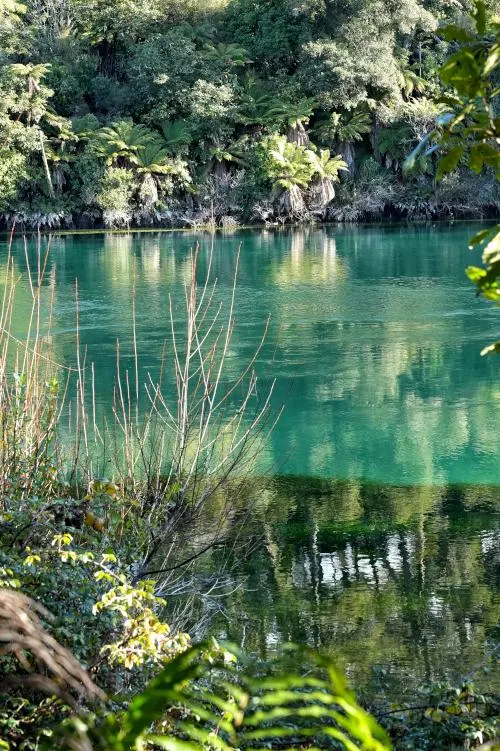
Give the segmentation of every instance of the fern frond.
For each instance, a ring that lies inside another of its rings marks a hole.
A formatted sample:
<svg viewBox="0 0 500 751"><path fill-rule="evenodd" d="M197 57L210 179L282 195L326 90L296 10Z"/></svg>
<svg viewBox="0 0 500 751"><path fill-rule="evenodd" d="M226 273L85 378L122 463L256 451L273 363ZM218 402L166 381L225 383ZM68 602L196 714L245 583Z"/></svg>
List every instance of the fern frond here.
<svg viewBox="0 0 500 751"><path fill-rule="evenodd" d="M346 751L390 751L391 746L387 735L370 715L360 707L344 680L329 662L318 657L312 657L315 674L304 677L294 673L278 672L276 663L267 667L267 673L259 669L259 676L243 662L234 662L238 650L232 647L218 648L215 655L210 646L201 644L179 655L151 682L146 690L132 701L127 712L121 717L121 729L111 745L127 751L147 744L170 751L202 751L209 748L225 751L272 748L303 749L325 748L332 738ZM167 734L150 731L161 719L170 729ZM170 716L169 711L173 707L176 711Z"/></svg>

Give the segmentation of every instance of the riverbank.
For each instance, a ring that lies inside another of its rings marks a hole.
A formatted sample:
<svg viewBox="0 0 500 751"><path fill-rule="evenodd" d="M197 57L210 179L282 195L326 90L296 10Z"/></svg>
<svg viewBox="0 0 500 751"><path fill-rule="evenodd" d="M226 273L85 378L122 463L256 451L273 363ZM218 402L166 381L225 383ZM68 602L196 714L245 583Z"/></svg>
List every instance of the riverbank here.
<svg viewBox="0 0 500 751"><path fill-rule="evenodd" d="M405 185L393 180L384 172L369 180L343 182L337 188L337 197L321 209L309 209L305 204L299 212L283 211L264 198L245 208L234 206L234 202L223 200L205 203L191 196L188 202L181 199L171 199L162 205L145 211L143 207L129 206L125 212L107 213L94 208L73 210L69 204L53 211L42 211L25 207L0 214L0 230L9 231L13 224L21 231L50 231L55 230L78 231L93 230L136 231L154 229L209 231L220 229L231 231L247 228L273 228L330 224L370 224L462 220L494 220L500 217L500 186L492 179L466 174L456 174L447 177L438 185L427 179L422 182Z"/></svg>
<svg viewBox="0 0 500 751"><path fill-rule="evenodd" d="M401 207L401 205L387 204L382 211L365 212L349 207L332 209L322 218L311 216L301 220L293 219L275 221L243 223L237 217L225 216L220 220L208 221L204 213L188 215L180 213L175 213L151 219L147 226L135 224L133 216L131 223L124 226L106 226L102 219L76 218L69 214L58 215L18 214L0 215L0 231L8 232L14 227L21 232L55 232L59 234L109 232L126 234L130 232L150 232L160 230L173 232L180 231L205 231L210 232L220 230L229 232L250 229L276 229L312 226L345 225L377 225L461 221L497 221L500 217L500 205L490 204L475 208L462 205L450 206L446 205L422 207L417 210L412 207ZM344 218L355 212L355 219Z"/></svg>

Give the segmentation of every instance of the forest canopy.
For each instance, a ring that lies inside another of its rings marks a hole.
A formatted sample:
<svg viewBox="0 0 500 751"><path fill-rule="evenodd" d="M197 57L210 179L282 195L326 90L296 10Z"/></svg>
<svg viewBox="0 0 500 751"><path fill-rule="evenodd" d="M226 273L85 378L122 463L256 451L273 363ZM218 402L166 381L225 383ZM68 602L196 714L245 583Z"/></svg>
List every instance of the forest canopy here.
<svg viewBox="0 0 500 751"><path fill-rule="evenodd" d="M440 109L433 101L440 90L438 70L457 41L446 41L439 30L450 22L466 30L470 24L468 0L145 0L26 0L0 0L0 213L6 225L14 219L25 226L93 226L230 224L315 219L351 220L394 217L478 216L496 212L498 196L493 175L475 177L460 168L436 186L436 156L421 156L408 174L404 169L405 157L431 128Z"/></svg>

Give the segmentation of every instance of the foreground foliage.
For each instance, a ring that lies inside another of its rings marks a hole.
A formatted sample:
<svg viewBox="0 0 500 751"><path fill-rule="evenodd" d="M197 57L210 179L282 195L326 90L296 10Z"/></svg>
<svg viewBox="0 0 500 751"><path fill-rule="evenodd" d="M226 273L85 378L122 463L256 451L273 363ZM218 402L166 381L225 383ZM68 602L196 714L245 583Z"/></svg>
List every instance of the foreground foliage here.
<svg viewBox="0 0 500 751"><path fill-rule="evenodd" d="M277 670L276 666L269 666L259 675L252 674L252 667L236 661L235 649L200 645L174 659L149 685L143 693L132 701L126 713L119 717L107 716L105 723L79 722L75 726L80 735L86 734L96 748L123 750L135 748L144 743L156 748L200 750L204 748L216 748L224 750L287 745L291 748L314 744L325 744L354 751L362 748L368 751L383 751L390 748L389 739L373 718L360 708L344 681L327 662L317 661L325 676L302 676Z"/></svg>
<svg viewBox="0 0 500 751"><path fill-rule="evenodd" d="M446 89L445 94L436 101L446 109L437 119L437 127L426 134L405 162L406 168L412 170L418 159L435 151L439 146L440 154L436 175L438 180L455 169L462 160L477 175L489 170L495 175L496 181L500 181L500 118L498 114L500 55L500 16L490 14L485 0L475 0L473 14L474 30L454 25L447 26L442 31L445 38L456 44L460 44L460 48L450 55L440 70L440 77ZM467 269L468 278L477 286L478 293L498 304L500 291L500 225L479 231L470 241L469 246L471 250L482 247L483 267L471 266ZM484 347L482 354L500 351L500 342Z"/></svg>
<svg viewBox="0 0 500 751"><path fill-rule="evenodd" d="M43 281L48 256L38 246L34 275L29 272L28 335L23 343L10 331L14 308L20 303L11 255L7 261L0 315L0 586L25 593L35 600L38 614L51 621L51 637L62 643L88 669L101 689L114 695L118 705L125 705L166 662L190 646L186 625L199 633L209 620L217 599L227 588L228 576L207 564L232 523L237 524L235 506L239 488L231 480L235 469L241 472L255 451L269 415L269 392L262 401L256 395L256 377L253 371L255 353L241 373L226 374L226 355L232 339L234 296L226 311L210 281L210 259L204 283L196 284L196 252L192 257L192 279L186 282L183 316L174 324L174 304L171 300L172 376L175 388L173 400L151 377L145 387L150 406L140 413L137 356L133 384L127 370L122 377L118 344L114 410L115 424L98 427L92 403L93 368L84 364L76 334L74 368L64 368L53 361L51 347L52 304ZM13 688L0 712L0 724L8 731L9 743L35 749L45 724L52 725L66 713L67 706L22 691L27 675L35 670L47 649L26 655L8 628L1 632L8 656L0 661L0 684ZM68 393L73 395L69 438L65 442L62 435L68 415ZM57 681L48 685L60 699ZM47 685L45 674L34 687ZM202 534L198 531L202 516L206 516ZM97 473L105 466L107 478Z"/></svg>
<svg viewBox="0 0 500 751"><path fill-rule="evenodd" d="M1 615L0 634L4 655L12 654L27 672L19 673L10 657L1 659L4 676L1 692L0 721L2 748L64 748L84 751L132 751L136 749L162 748L174 751L199 751L212 748L227 751L238 748L328 748L352 751L391 751L388 730L395 739L397 749L471 748L494 738L498 730L498 701L477 693L470 682L459 689L437 685L418 706L407 705L382 714L383 729L359 704L329 660L290 646L285 657L265 664L247 660L237 647L208 642L187 649L173 659L127 704L116 695L108 699L68 650L58 644L45 629L40 617L46 620L50 615L39 605L14 591L16 585L12 579L1 582L12 588L0 590ZM286 666L299 655L303 669L299 675ZM50 697L33 705L37 693ZM489 743L484 748L495 748L495 744Z"/></svg>
<svg viewBox="0 0 500 751"><path fill-rule="evenodd" d="M124 712L110 713L108 700L72 656L45 632L37 614L48 615L42 608L26 598L7 590L0 590L4 630L0 634L7 651L17 655L21 665L26 659L19 656L20 649L32 654L40 674L27 674L20 682L27 694L33 686L58 699L73 714L59 727L44 726L43 718L37 720L40 746L64 748L127 751L146 747L189 750L247 748L279 744L326 743L349 750L383 751L390 748L388 737L368 713L360 708L345 682L327 662L315 658L317 674L305 677L268 666L265 671L258 674L242 661L238 662L235 648L222 648L215 644L201 644L186 651L172 660L129 705ZM102 707L96 712L75 712L76 707L70 695L71 690L87 703L100 700ZM11 748L10 739L19 723L13 714L3 744L3 748ZM7 690L13 676L8 671L1 691Z"/></svg>

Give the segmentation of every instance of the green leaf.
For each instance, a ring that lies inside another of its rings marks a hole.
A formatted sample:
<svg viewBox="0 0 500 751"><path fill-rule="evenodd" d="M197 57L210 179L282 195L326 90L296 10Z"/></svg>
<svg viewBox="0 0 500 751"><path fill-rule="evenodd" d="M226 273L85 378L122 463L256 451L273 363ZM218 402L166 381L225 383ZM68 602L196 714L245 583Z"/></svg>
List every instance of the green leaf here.
<svg viewBox="0 0 500 751"><path fill-rule="evenodd" d="M126 748L132 746L137 738L156 720L158 720L165 710L168 699L178 698L177 689L182 683L194 678L199 674L200 668L198 658L203 649L201 644L175 657L164 670L151 682L143 693L133 699L124 717L123 726L123 742Z"/></svg>
<svg viewBox="0 0 500 751"><path fill-rule="evenodd" d="M500 61L500 45L495 45L491 50L488 55L485 62L483 72L485 76L489 75L497 68Z"/></svg>
<svg viewBox="0 0 500 751"><path fill-rule="evenodd" d="M436 180L440 180L444 174L451 172L456 169L464 153L464 145L456 145L445 155L440 158L436 174Z"/></svg>
<svg viewBox="0 0 500 751"><path fill-rule="evenodd" d="M482 280L486 275L486 270L480 267L472 266L466 267L466 275L472 282L476 284Z"/></svg>
<svg viewBox="0 0 500 751"><path fill-rule="evenodd" d="M475 18L477 31L480 36L484 36L486 32L486 20L487 16L486 7L484 0L475 0L475 11L472 16Z"/></svg>
<svg viewBox="0 0 500 751"><path fill-rule="evenodd" d="M483 253L483 261L485 265L489 266L496 263L500 263L500 232L497 232L490 242L486 246Z"/></svg>
<svg viewBox="0 0 500 751"><path fill-rule="evenodd" d="M191 723L179 722L178 727L180 731L191 739L200 743L205 749L211 746L221 751L231 751L231 747L224 740L221 736L216 734L210 726L204 728L199 721L197 716L196 721L198 725ZM227 731L231 731L231 726L224 728L221 722L218 726L216 723L217 731L221 728Z"/></svg>
<svg viewBox="0 0 500 751"><path fill-rule="evenodd" d="M443 37L447 41L455 41L463 43L473 41L474 38L469 31L463 27L454 24L450 24L438 29L439 35Z"/></svg>
<svg viewBox="0 0 500 751"><path fill-rule="evenodd" d="M485 165L488 166L494 167L500 159L500 153L491 144L485 143L479 143L473 145L470 150L470 166L473 171L479 174Z"/></svg>
<svg viewBox="0 0 500 751"><path fill-rule="evenodd" d="M114 739L110 737L111 747L125 751L142 748L147 744L170 751L200 751L209 747L220 751L247 750L275 745L279 748L302 747L305 741L310 751L323 748L325 735L335 739L345 751L391 751L389 739L373 718L360 707L345 681L327 660L312 655L318 672L304 676L276 671L247 675L246 665L242 660L237 667L228 662L220 648L198 645L175 658L149 685L143 693L132 701L127 712L115 723L111 718L109 727L121 727ZM172 716L168 715L169 735L160 735L146 731L172 707L177 710ZM233 648L225 646L226 652L233 654Z"/></svg>
<svg viewBox="0 0 500 751"><path fill-rule="evenodd" d="M184 741L171 736L147 735L144 740L147 742L167 751L199 751L203 747L191 741Z"/></svg>
<svg viewBox="0 0 500 751"><path fill-rule="evenodd" d="M490 236L494 233L500 232L500 225L495 226L497 227L492 228L488 228L480 231L473 236L469 241L468 247L471 251L473 249L482 243Z"/></svg>

